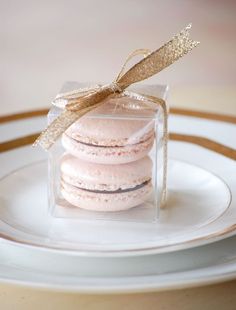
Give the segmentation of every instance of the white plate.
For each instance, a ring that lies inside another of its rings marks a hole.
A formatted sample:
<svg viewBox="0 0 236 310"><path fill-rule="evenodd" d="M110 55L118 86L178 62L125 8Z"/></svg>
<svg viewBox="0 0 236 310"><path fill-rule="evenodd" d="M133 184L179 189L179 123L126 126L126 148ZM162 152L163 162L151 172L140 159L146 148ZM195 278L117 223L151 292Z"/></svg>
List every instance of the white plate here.
<svg viewBox="0 0 236 310"><path fill-rule="evenodd" d="M143 255L116 257L99 257L91 255L70 255L77 252L68 252L31 246L8 240L4 238L0 239L0 282L18 284L57 290L92 293L111 293L162 290L214 283L235 278L236 274L236 237L231 237L211 244L175 252L151 255ZM219 176L221 186L221 180L228 185L232 193L232 201L230 206L223 215L226 216L224 223L220 222L218 228L222 229L220 234L213 236L209 241L214 241L235 233L236 216L234 212L236 191L235 181L236 169L235 161L195 145L181 142L170 142L169 151L171 157L181 161L187 161L192 165L196 165ZM170 121L171 130L186 134L186 128L193 129L191 134L204 135L209 125L211 129L208 137L217 141L218 136L221 142L235 148L236 126L216 121L211 121L181 116L171 116ZM3 177L15 170L24 167L46 159L45 153L37 149L33 150L27 146L0 154L0 177ZM8 138L14 138L24 133L26 126L28 135L42 129L44 121L42 117L33 119L9 123L0 127L0 140L6 141L6 132ZM196 243L189 242L191 246L208 242L207 238ZM230 221L233 225L229 226Z"/></svg>
<svg viewBox="0 0 236 310"><path fill-rule="evenodd" d="M1 216L0 225L1 235L6 238L14 240L21 243L49 248L57 248L63 250L71 250L88 255L127 255L150 252L164 252L187 248L203 242L210 241L212 236L214 237L233 224L227 216L227 212L232 211L236 214L236 207L230 206L231 200L230 189L221 179L206 170L184 162L170 160L168 178L168 200L167 207L161 213L158 223L108 222L101 221L91 222L66 219L52 219L48 214L47 191L47 162L43 161L25 166L7 175L0 180L0 212ZM32 148L28 153L33 152Z"/></svg>
<svg viewBox="0 0 236 310"><path fill-rule="evenodd" d="M143 256L112 258L95 258L68 256L55 251L46 252L41 249L34 250L16 245L12 243L5 243L1 245L0 258L0 282L5 283L13 283L19 285L55 290L85 293L123 293L167 290L179 288L185 288L193 286L220 282L236 278L236 237L233 237L208 245L192 249L169 253Z"/></svg>
<svg viewBox="0 0 236 310"><path fill-rule="evenodd" d="M89 224L84 222L78 225L73 220L61 223L60 219L52 222L47 216L46 185L46 165L38 161L46 158L46 153L38 148L34 149L28 146L13 150L0 155L1 174L2 178L0 183L1 215L0 229L2 237L26 245L34 245L49 248L58 248L62 250L73 250L76 255L101 256L133 255L166 252L200 245L224 238L235 233L236 211L234 194L231 202L231 191L236 191L236 180L233 176L236 169L234 162L217 154L191 144L170 142L169 147L170 155L178 160L170 163L169 176L169 207L162 211L160 221L157 225L127 223L122 225L118 222ZM0 125L3 129L1 139L5 141L4 136L15 138L24 133L27 126L29 133L37 131L44 126L44 118L33 118ZM223 132L230 127L234 131L236 126L230 124L179 116L172 116L170 124L172 130L176 128L181 132L180 123L184 124L183 128L188 128L188 120L191 120L191 128L195 129L210 125L212 134L216 130ZM64 234L63 230L65 223L67 227L67 234ZM227 140L229 147L235 139ZM72 242L68 242L72 236L77 236ZM74 235L75 230L80 232ZM191 162L188 164L183 160ZM181 122L177 121L181 118ZM15 130L17 126L17 134Z"/></svg>

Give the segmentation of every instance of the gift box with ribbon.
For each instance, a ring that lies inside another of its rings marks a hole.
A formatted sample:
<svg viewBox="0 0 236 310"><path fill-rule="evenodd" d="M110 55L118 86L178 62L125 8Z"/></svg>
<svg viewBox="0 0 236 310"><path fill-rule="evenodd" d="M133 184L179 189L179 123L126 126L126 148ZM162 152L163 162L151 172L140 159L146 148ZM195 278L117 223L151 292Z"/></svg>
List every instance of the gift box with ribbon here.
<svg viewBox="0 0 236 310"><path fill-rule="evenodd" d="M50 213L56 217L61 217L91 220L103 219L107 220L142 221L157 221L160 208L166 206L167 188L167 176L168 156L167 152L168 134L168 110L166 102L167 87L158 85L147 86L143 85L132 85L154 75L173 63L199 43L189 38L190 24L172 39L154 52L144 49L134 51L128 58L117 77L111 84L106 85L98 84L94 85L71 82L66 83L61 91L53 101L53 105L48 115L48 126L41 134L35 143L41 145L44 149L49 150L49 195ZM125 72L126 65L133 57L141 54L144 58Z"/></svg>

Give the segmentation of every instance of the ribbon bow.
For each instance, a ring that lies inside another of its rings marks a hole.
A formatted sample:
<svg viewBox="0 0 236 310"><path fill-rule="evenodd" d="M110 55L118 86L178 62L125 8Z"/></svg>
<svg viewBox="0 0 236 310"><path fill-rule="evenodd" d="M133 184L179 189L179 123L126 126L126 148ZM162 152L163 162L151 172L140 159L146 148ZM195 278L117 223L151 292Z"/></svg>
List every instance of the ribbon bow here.
<svg viewBox="0 0 236 310"><path fill-rule="evenodd" d="M127 59L115 81L108 85L96 87L92 89L85 90L81 89L76 91L58 96L54 101L65 99L67 103L64 110L40 135L35 141L34 146L39 145L46 150L50 148L60 136L68 127L85 114L94 109L103 103L103 100L112 95L122 93L126 88L135 83L146 79L156 74L173 63L191 50L200 43L189 38L189 32L191 25L190 23L188 26L175 36L168 42L158 49L151 53L147 50L136 50ZM145 57L124 73L125 66L129 60L140 53L142 53ZM161 100L157 100L159 105Z"/></svg>

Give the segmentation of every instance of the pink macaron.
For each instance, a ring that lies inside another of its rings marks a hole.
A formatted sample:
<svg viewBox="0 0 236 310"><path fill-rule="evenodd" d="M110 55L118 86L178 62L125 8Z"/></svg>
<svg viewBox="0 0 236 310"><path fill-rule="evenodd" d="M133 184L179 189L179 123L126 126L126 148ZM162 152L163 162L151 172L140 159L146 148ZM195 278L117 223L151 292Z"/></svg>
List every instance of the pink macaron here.
<svg viewBox="0 0 236 310"><path fill-rule="evenodd" d="M129 108L140 103L135 99L127 97L120 98L110 98L99 108L83 117L73 124L62 136L62 144L67 151L80 159L96 163L107 164L120 164L135 161L147 155L153 145L155 135L154 132L154 122L151 116L153 112L143 109L134 109ZM94 117L96 113L97 117Z"/></svg>
<svg viewBox="0 0 236 310"><path fill-rule="evenodd" d="M152 191L152 184L151 180L152 170L152 160L147 156L146 156L139 160L130 163L114 165L96 164L81 160L69 154L64 154L61 160L61 193L65 200L66 200L74 206L89 210L100 211L117 211L126 210L139 205L149 198Z"/></svg>

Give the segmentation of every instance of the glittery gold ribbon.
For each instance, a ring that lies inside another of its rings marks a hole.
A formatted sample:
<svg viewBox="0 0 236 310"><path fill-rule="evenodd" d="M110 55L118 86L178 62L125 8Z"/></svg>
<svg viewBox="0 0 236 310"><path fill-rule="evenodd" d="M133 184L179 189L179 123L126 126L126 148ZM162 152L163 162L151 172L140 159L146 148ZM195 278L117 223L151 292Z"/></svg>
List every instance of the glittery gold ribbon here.
<svg viewBox="0 0 236 310"><path fill-rule="evenodd" d="M168 42L158 49L151 53L148 53L145 58L138 62L125 73L124 72L124 65L120 73L114 82L108 85L97 87L93 89L76 91L72 94L64 95L60 96L55 100L66 99L67 103L64 110L40 135L35 142L34 145L39 145L45 149L49 149L66 129L73 123L85 114L94 109L103 103L102 101L111 95L118 94L124 91L130 85L148 78L154 75L170 65L194 48L200 42L193 41L189 36L190 24L178 34L175 36ZM137 50L130 55L125 63L140 52L147 53L147 50Z"/></svg>
<svg viewBox="0 0 236 310"><path fill-rule="evenodd" d="M81 117L92 110L103 104L103 101L110 96L115 96L124 92L126 88L135 83L146 79L158 73L173 63L186 54L200 43L191 39L190 40L189 31L192 25L190 24L168 42L158 49L153 52L145 49L137 50L130 54L114 82L108 85L98 86L88 89L81 89L59 95L54 101L54 103L60 100L66 100L67 103L64 110L40 135L35 141L34 146L39 145L46 150L50 148L67 128ZM165 101L159 98L143 95L148 100L153 102L162 107L164 112L163 135L163 179L162 204L165 200L166 196L167 155L167 142L168 138L167 121L167 110ZM135 56L141 54L145 57L125 72L125 67L128 61Z"/></svg>

